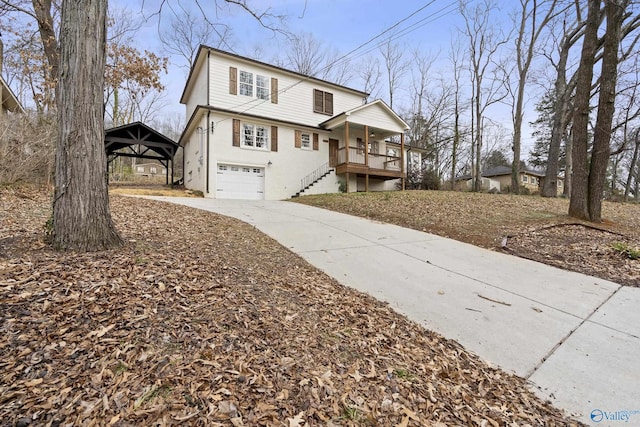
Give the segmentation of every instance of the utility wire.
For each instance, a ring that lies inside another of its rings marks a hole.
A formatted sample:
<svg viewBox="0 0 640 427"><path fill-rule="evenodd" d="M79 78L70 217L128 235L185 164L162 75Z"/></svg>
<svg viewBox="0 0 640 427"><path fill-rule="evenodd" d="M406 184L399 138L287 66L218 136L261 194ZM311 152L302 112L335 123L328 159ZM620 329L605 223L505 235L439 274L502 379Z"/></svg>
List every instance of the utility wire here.
<svg viewBox="0 0 640 427"><path fill-rule="evenodd" d="M365 51L352 58L355 59L373 51L388 42L404 36L424 26L453 12L455 8L451 9L457 2L454 0L444 7L394 34ZM354 53L390 32L428 7L435 3L436 0L431 0L426 4L410 14L348 52L330 63L317 72L321 72L331 68L340 63L348 61ZM241 115L269 101L261 99L252 99L248 101L237 105L230 109L238 109L250 104L250 107L240 112ZM282 89L278 90L278 94L283 93L296 86L314 77L312 76L307 76L300 79L294 83ZM216 125L230 119L228 118L216 122Z"/></svg>

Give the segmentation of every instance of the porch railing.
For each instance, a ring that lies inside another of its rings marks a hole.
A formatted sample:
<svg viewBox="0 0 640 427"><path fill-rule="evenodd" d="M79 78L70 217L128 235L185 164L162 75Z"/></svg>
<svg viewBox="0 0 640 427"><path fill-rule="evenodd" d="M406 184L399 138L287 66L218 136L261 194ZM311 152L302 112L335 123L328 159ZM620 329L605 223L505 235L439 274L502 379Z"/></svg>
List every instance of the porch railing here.
<svg viewBox="0 0 640 427"><path fill-rule="evenodd" d="M373 169L401 171L401 157L372 153L368 153L368 166ZM358 164L365 165L365 154L363 148L353 147L349 147L349 164ZM340 147L338 150L338 164L343 164L347 163L346 158L346 152L345 147Z"/></svg>

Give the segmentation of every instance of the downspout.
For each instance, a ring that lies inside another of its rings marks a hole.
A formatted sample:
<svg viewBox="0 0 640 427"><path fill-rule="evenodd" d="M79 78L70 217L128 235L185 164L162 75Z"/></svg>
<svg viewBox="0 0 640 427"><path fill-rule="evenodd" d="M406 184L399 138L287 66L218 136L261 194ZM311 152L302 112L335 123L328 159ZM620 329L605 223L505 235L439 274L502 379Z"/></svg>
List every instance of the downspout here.
<svg viewBox="0 0 640 427"><path fill-rule="evenodd" d="M210 137L210 133L213 132L213 128L209 129L210 128L205 128L207 137L206 138L206 192L208 195L209 191L209 175L210 175L209 171L210 155L209 157ZM210 111L208 111L207 116L207 121L208 125L210 123L209 119L210 113Z"/></svg>
<svg viewBox="0 0 640 427"><path fill-rule="evenodd" d="M208 111L207 116L207 126L205 127L207 136L206 141L206 193L209 194L209 184L210 174L209 170L210 160L210 155L209 151L210 143L210 132L213 132L213 129L209 129L208 127L210 123L210 111ZM210 51L208 48L207 53L207 106L210 106Z"/></svg>

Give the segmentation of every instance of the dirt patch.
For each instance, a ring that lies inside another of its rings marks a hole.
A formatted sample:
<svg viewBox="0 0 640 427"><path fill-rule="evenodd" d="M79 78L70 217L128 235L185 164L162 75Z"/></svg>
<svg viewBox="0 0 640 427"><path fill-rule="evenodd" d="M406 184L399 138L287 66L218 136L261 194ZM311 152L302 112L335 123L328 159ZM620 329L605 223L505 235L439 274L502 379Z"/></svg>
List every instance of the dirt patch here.
<svg viewBox="0 0 640 427"><path fill-rule="evenodd" d="M609 231L583 224L561 224L521 233L508 237L505 248L516 255L538 261L564 269L588 274L610 280L628 286L640 286L640 260L631 258L615 248L625 247L636 249L637 242L628 238L626 235Z"/></svg>

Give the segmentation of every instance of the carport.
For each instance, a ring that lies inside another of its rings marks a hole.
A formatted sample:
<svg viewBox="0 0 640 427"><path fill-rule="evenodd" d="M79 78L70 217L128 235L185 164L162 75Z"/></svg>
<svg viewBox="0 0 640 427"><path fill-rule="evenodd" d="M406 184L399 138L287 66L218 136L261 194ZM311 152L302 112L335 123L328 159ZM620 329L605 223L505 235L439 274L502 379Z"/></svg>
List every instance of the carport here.
<svg viewBox="0 0 640 427"><path fill-rule="evenodd" d="M116 158L121 157L129 157L156 160L166 168L166 184L174 184L174 158L179 147L179 144L150 127L140 121L105 130L105 147L107 158L107 169ZM169 181L169 165L171 165L171 181Z"/></svg>

